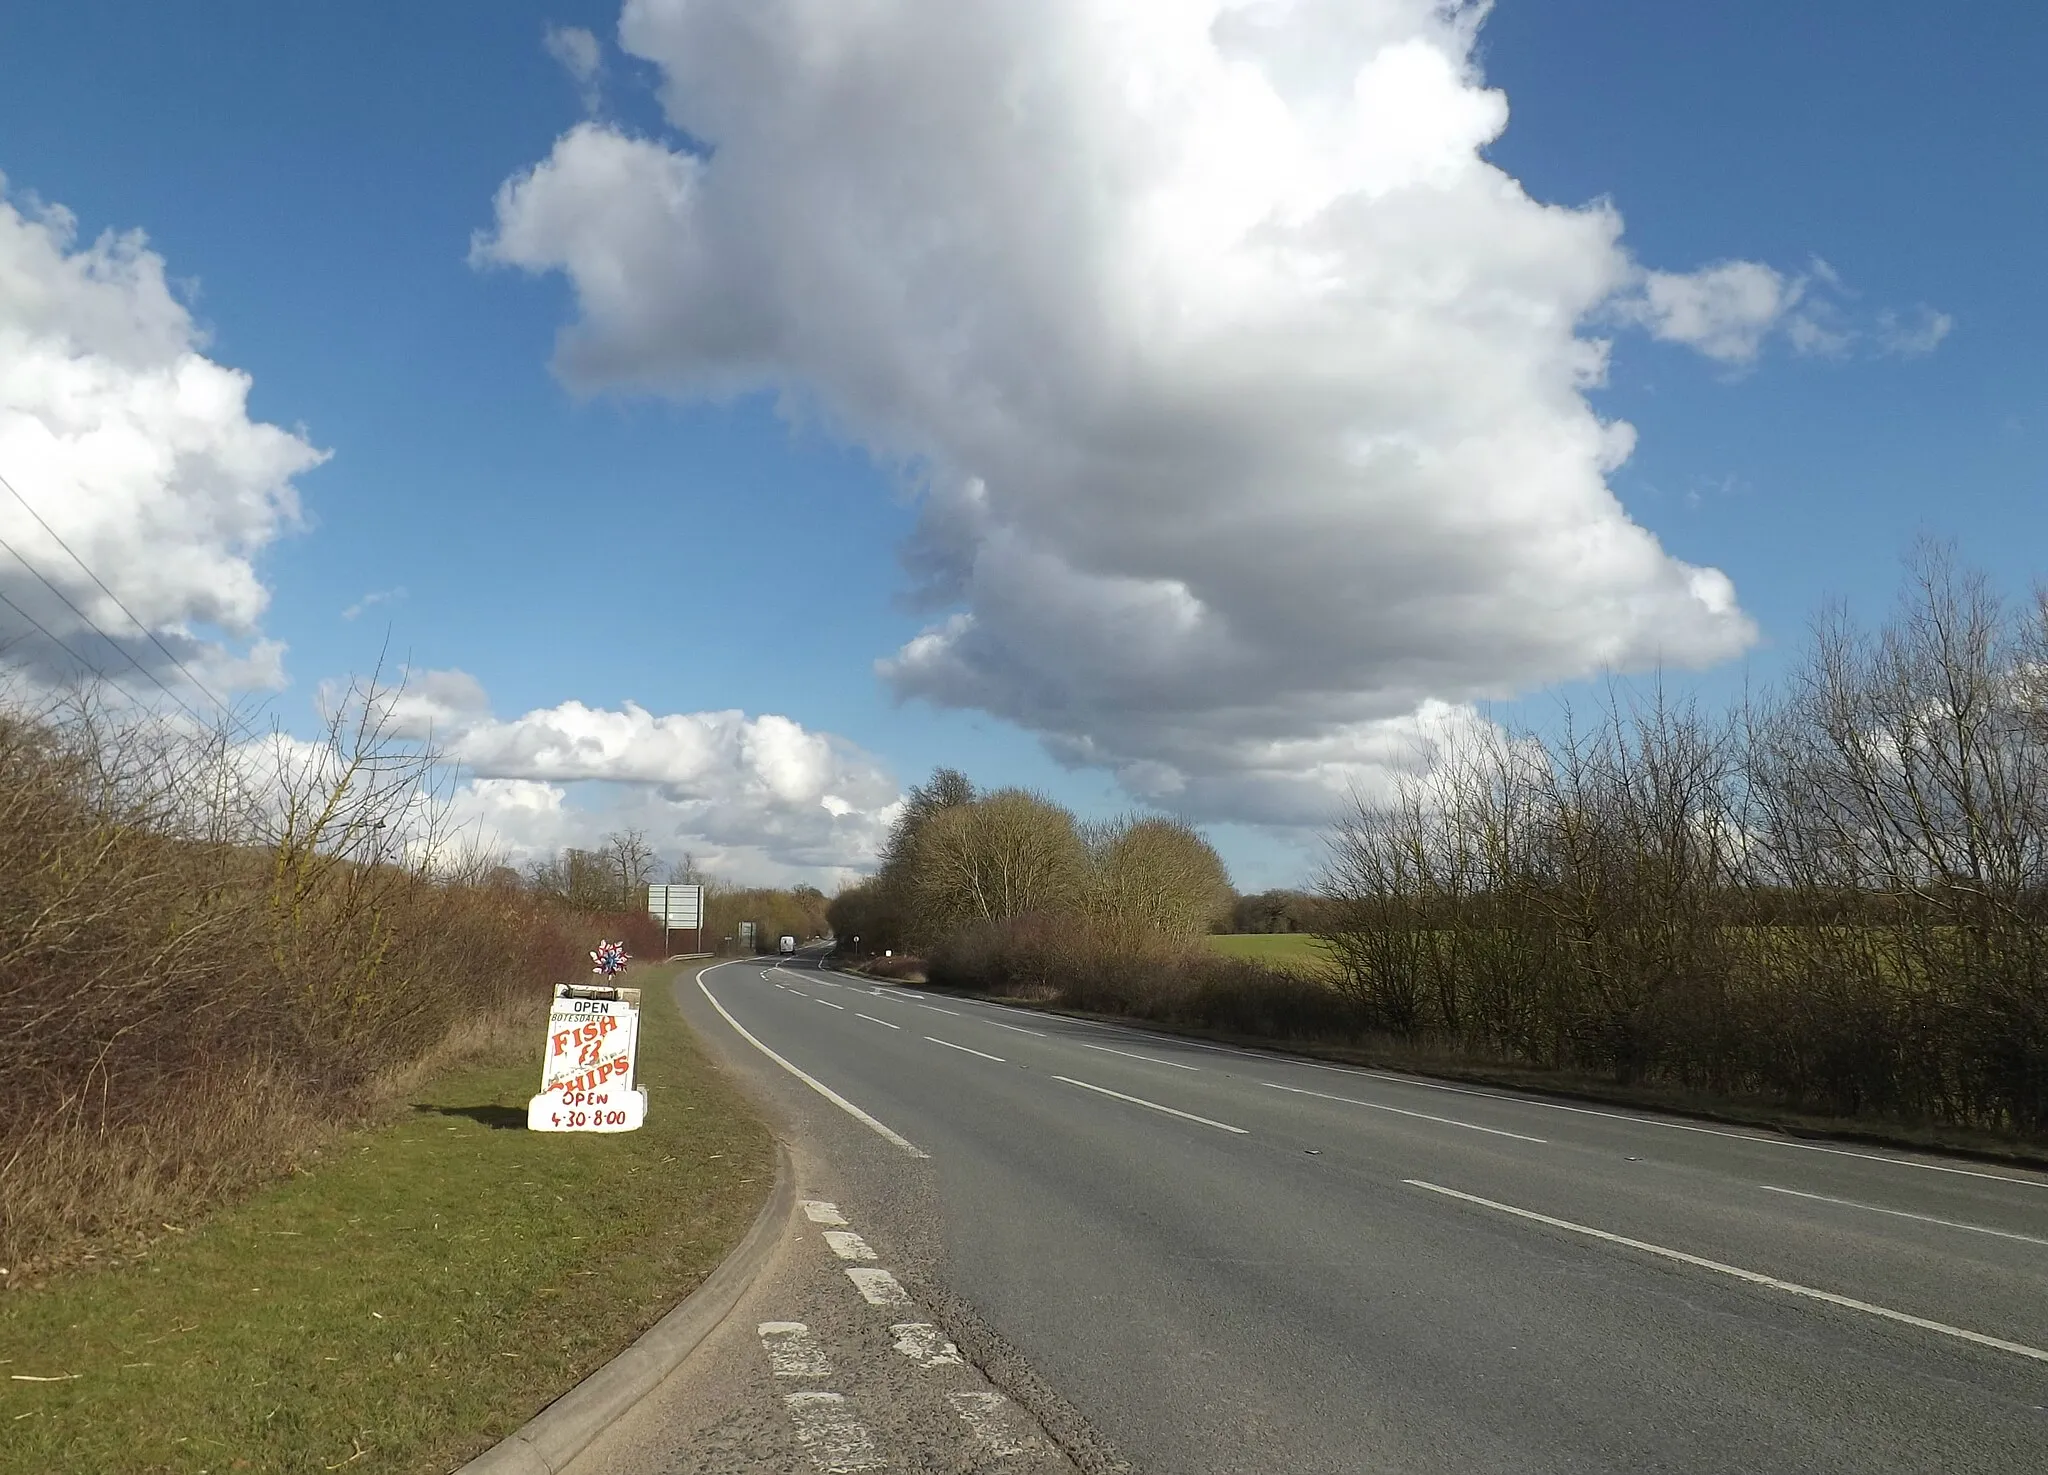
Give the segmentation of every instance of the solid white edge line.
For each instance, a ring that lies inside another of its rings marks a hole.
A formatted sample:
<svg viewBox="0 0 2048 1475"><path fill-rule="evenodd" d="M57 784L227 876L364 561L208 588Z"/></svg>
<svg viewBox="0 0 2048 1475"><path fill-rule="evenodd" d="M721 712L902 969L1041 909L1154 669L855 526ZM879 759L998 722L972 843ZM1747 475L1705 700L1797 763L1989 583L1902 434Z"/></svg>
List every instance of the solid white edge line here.
<svg viewBox="0 0 2048 1475"><path fill-rule="evenodd" d="M2042 1246L2048 1246L2048 1239L1920 1214L1877 1206L1819 1194L1764 1184L1758 1186L1765 1191L1877 1213Z"/></svg>
<svg viewBox="0 0 2048 1475"><path fill-rule="evenodd" d="M1626 1237L1420 1180L1403 1179L1407 1185L1563 1230L1627 1247L1687 1265L1720 1273L1746 1282L1796 1295L2047 1363L2048 1351L1943 1323L1654 1244Z"/></svg>
<svg viewBox="0 0 2048 1475"><path fill-rule="evenodd" d="M1237 1135L1250 1135L1247 1129L1211 1119L1097 1085L1060 1075L1053 1075L1053 1079L1163 1113L1223 1130Z"/></svg>
<svg viewBox="0 0 2048 1475"><path fill-rule="evenodd" d="M934 1037L926 1036L927 1041L973 1055L997 1063L1006 1063L1005 1058L995 1056L961 1045Z"/></svg>
<svg viewBox="0 0 2048 1475"><path fill-rule="evenodd" d="M1198 1071L1199 1067L1164 1060L1080 1041L1073 1041L1078 1047L1121 1056L1127 1058L1189 1071Z"/></svg>
<svg viewBox="0 0 2048 1475"><path fill-rule="evenodd" d="M856 1012L856 1017L876 1023L893 1030L901 1030L901 1026L864 1013Z"/></svg>
<svg viewBox="0 0 2048 1475"><path fill-rule="evenodd" d="M763 1054L825 1098L890 1142L916 1157L927 1158L928 1154L865 1111L773 1050L739 1023L704 984L703 972L713 971L706 968L696 979L701 992L732 1028Z"/></svg>
<svg viewBox="0 0 2048 1475"><path fill-rule="evenodd" d="M1302 1095L1391 1113L1541 1145L1548 1145L1545 1139L1392 1106L1282 1085L1268 1081L1260 1083L1285 1093Z"/></svg>

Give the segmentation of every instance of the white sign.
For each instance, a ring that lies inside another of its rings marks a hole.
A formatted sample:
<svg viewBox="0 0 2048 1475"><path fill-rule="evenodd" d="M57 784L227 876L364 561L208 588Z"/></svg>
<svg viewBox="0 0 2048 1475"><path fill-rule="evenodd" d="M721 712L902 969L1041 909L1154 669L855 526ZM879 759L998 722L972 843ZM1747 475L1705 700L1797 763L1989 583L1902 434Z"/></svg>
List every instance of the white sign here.
<svg viewBox="0 0 2048 1475"><path fill-rule="evenodd" d="M647 1093L635 1085L639 1007L639 990L557 985L550 1014L540 1093L529 1101L528 1128L537 1131L623 1132L638 1129L646 1119Z"/></svg>
<svg viewBox="0 0 2048 1475"><path fill-rule="evenodd" d="M668 929L696 929L702 926L702 885L654 885L648 887L648 913L654 921Z"/></svg>

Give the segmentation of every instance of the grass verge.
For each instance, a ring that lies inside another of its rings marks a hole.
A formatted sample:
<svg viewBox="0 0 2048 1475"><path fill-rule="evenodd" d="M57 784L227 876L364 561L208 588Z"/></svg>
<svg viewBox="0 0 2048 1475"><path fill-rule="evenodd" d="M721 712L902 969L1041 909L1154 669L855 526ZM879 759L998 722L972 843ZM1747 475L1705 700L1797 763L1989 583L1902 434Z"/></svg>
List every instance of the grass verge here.
<svg viewBox="0 0 2048 1475"><path fill-rule="evenodd" d="M160 1241L144 1258L0 1296L0 1475L79 1471L189 1475L344 1470L356 1475L443 1473L509 1432L644 1331L709 1273L743 1234L773 1184L772 1138L691 1037L671 998L672 965L636 974L644 995L639 1078L650 1094L649 1122L640 1132L602 1137L527 1133L523 1107L536 1082L541 1025L533 1029L533 1060L451 1071L418 1090L401 1122L345 1138L312 1169Z"/></svg>

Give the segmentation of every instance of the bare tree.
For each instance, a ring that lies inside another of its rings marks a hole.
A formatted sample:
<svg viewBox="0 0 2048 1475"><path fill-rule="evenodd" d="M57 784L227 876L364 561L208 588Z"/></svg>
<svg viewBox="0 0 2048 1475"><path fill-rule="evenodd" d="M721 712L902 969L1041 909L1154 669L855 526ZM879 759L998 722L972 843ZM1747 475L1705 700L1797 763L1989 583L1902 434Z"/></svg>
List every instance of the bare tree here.
<svg viewBox="0 0 2048 1475"><path fill-rule="evenodd" d="M659 858L648 843L644 830L631 828L606 834L600 853L615 888L612 893L619 911L637 911L644 907L646 889L652 880Z"/></svg>
<svg viewBox="0 0 2048 1475"><path fill-rule="evenodd" d="M966 923L999 921L1029 914L1078 912L1086 887L1089 860L1071 813L1041 795L1009 788L967 803L943 807L920 827L911 862L910 885L916 934L935 942Z"/></svg>
<svg viewBox="0 0 2048 1475"><path fill-rule="evenodd" d="M1084 834L1092 863L1088 902L1090 911L1114 928L1185 940L1201 937L1228 910L1232 896L1227 868L1214 848L1189 822L1175 819L1129 816L1086 828Z"/></svg>

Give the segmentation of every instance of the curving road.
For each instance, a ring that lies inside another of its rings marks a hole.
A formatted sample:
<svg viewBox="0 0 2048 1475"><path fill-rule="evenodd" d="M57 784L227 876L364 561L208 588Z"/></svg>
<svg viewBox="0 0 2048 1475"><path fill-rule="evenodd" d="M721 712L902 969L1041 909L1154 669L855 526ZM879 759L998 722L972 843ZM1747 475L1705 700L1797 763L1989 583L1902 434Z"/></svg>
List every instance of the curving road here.
<svg viewBox="0 0 2048 1475"><path fill-rule="evenodd" d="M1219 1472L1987 1472L2048 1471L2048 1175L1845 1144L1822 1144L1222 1048L884 986L802 964L716 966L678 989L688 1015L725 1058L768 1093L918 1275L963 1346L1086 1467L1197 1475Z"/></svg>

